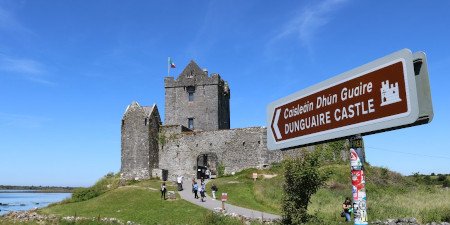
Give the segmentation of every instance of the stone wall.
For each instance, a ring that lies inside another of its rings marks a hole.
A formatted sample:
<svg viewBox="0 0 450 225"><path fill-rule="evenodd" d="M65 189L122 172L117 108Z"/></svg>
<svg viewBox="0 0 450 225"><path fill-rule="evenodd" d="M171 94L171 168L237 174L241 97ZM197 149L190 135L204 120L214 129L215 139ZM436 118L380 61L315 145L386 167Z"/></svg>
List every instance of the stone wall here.
<svg viewBox="0 0 450 225"><path fill-rule="evenodd" d="M186 67L176 80L172 77L165 77L165 125L182 125L188 128L188 118L194 118L194 130L206 130L204 131L223 129L230 129L229 119L229 88L219 75L215 74L209 77L207 73L201 69L193 60ZM193 97L193 101L189 101L188 89L194 89Z"/></svg>
<svg viewBox="0 0 450 225"><path fill-rule="evenodd" d="M162 126L161 131L161 135L165 136L163 143L160 142L159 169L168 169L170 179L174 179L178 175L188 176L190 177L195 176L197 163L197 157L202 154L212 154L217 156L218 163L222 163L225 167L225 173L229 174L233 172L237 172L247 168L262 168L275 162L280 162L285 156L297 156L302 153L297 149L293 149L286 151L268 151L266 145L266 128L258 127L224 130L203 132L199 131L181 132L182 128L175 129L174 126ZM315 147L309 147L310 150Z"/></svg>
<svg viewBox="0 0 450 225"><path fill-rule="evenodd" d="M125 179L147 179L151 177L150 171L154 168L158 167L159 162L158 145L158 135L160 124L160 117L156 105L150 107L140 106L137 102L133 102L127 109L123 116L121 130L121 176Z"/></svg>

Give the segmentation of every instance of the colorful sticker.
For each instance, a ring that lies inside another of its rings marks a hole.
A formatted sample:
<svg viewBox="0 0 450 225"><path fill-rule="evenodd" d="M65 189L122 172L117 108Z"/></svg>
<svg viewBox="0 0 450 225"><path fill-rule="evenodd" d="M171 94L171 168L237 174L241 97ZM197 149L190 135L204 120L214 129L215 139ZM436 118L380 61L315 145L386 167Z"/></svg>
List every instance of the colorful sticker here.
<svg viewBox="0 0 450 225"><path fill-rule="evenodd" d="M355 150L356 149L351 148L350 151L350 160L351 168L356 170L360 170L362 168L362 164L360 158Z"/></svg>
<svg viewBox="0 0 450 225"><path fill-rule="evenodd" d="M353 204L354 222L355 225L368 225L366 206L365 176L363 165L364 157L362 154L362 149L356 149L359 151L355 151L355 149L351 148L350 151L351 175L352 185Z"/></svg>
<svg viewBox="0 0 450 225"><path fill-rule="evenodd" d="M353 199L358 199L358 191L356 187L352 185L352 189Z"/></svg>

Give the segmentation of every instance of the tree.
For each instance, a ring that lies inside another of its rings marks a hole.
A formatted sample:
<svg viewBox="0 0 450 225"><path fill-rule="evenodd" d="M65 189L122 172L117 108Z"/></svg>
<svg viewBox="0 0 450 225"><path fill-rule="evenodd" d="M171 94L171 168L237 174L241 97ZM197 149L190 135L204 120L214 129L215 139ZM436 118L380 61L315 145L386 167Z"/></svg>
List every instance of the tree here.
<svg viewBox="0 0 450 225"><path fill-rule="evenodd" d="M318 154L306 153L303 158L288 159L284 161L284 176L285 180L283 186L284 191L282 205L282 224L299 224L304 223L311 219L311 216L307 214L308 205L311 197L324 183L327 177L319 172L319 163Z"/></svg>

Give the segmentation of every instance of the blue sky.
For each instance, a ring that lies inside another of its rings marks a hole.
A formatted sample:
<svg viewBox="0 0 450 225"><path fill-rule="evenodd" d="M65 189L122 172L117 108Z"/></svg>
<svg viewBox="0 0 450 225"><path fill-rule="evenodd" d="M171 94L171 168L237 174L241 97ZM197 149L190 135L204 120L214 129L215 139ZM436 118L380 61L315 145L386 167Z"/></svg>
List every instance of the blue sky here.
<svg viewBox="0 0 450 225"><path fill-rule="evenodd" d="M164 94L163 79L167 74L167 57L171 56L178 67L170 72L177 76L192 58L211 72L216 72L229 82L231 89L231 127L265 126L266 108L268 103L356 67L404 48L427 53L435 117L431 124L365 137L367 160L373 165L386 167L406 175L416 172L427 173L450 173L449 133L450 111L448 96L450 57L450 1L361 1L339 0L309 1L68 1L0 1L0 184L85 186L90 185L107 172L118 172L120 168L120 121L126 106L135 100L144 105L156 104L164 116Z"/></svg>

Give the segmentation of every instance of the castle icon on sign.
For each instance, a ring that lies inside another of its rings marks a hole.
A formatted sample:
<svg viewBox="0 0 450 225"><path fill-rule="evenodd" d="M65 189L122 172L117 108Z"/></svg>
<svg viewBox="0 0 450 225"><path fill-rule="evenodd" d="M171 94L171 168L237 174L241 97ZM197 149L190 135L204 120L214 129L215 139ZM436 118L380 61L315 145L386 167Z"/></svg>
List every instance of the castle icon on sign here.
<svg viewBox="0 0 450 225"><path fill-rule="evenodd" d="M379 106L383 106L395 103L401 101L399 94L398 82L397 82L394 84L389 84L389 80L385 80L387 81L382 82L381 93L381 105Z"/></svg>

